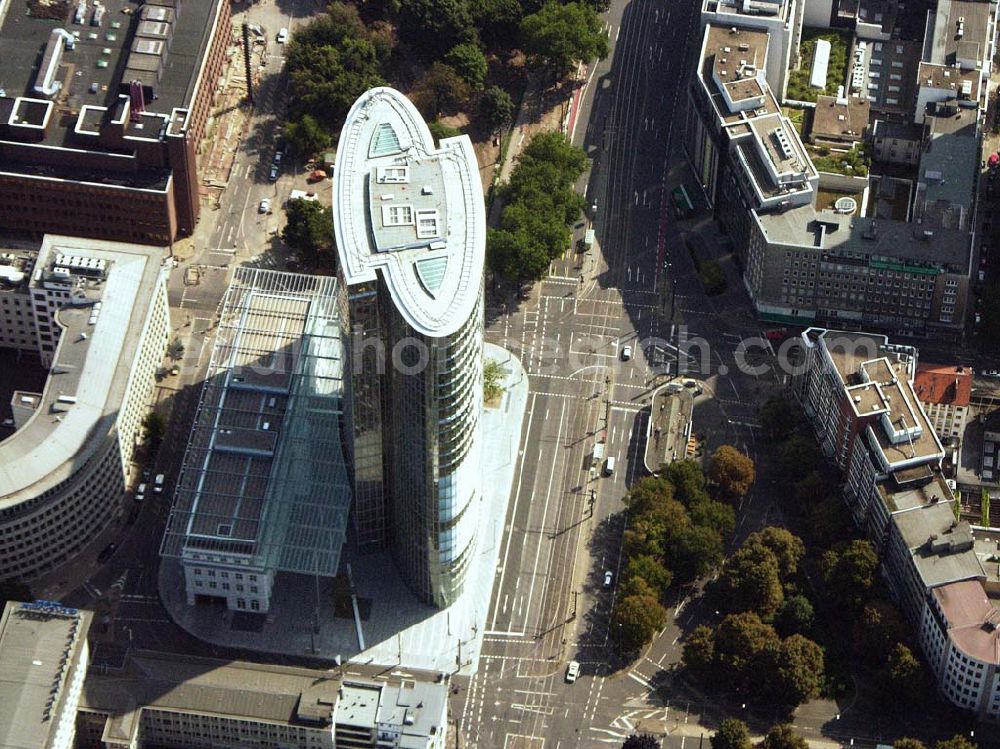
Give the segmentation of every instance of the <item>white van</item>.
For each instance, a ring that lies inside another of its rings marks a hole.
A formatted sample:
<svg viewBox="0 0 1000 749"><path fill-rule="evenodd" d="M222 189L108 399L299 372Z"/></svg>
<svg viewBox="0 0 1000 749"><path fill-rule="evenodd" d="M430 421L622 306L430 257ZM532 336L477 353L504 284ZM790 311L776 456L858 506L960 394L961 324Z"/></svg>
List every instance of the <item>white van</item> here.
<svg viewBox="0 0 1000 749"><path fill-rule="evenodd" d="M615 465L615 457L609 456L605 461L604 468L603 472L605 476L610 476L614 473Z"/></svg>

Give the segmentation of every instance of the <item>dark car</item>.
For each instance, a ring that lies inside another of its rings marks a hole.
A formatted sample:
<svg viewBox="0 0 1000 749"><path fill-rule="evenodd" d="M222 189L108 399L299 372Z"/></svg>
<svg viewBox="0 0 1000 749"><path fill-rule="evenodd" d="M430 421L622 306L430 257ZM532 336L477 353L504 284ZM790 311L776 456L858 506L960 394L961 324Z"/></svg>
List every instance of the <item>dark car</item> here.
<svg viewBox="0 0 1000 749"><path fill-rule="evenodd" d="M108 561L115 552L117 548L117 543L109 543L100 553L97 558L98 563L102 564Z"/></svg>

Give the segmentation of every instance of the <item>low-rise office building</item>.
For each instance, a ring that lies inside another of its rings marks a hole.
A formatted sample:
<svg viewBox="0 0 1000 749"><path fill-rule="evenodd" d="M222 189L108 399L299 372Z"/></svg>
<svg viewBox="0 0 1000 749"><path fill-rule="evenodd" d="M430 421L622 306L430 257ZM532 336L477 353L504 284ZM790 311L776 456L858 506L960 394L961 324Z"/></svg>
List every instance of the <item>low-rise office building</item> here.
<svg viewBox="0 0 1000 749"><path fill-rule="evenodd" d="M823 452L844 471L844 499L855 521L877 550L884 577L907 618L918 632L921 645L936 676L941 694L954 704L988 718L1000 718L1000 700L995 699L1000 655L995 630L1000 614L988 594L990 584L969 523L956 520L955 501L939 470L944 451L922 408L913 385L917 353L912 347L892 345L885 336L808 328L802 335L805 358L792 384L816 434ZM975 672L976 680L970 680L969 669Z"/></svg>
<svg viewBox="0 0 1000 749"><path fill-rule="evenodd" d="M921 362L917 367L914 379L915 392L940 439L950 441L963 436L968 416L971 398L973 371L968 367L939 365Z"/></svg>
<svg viewBox="0 0 1000 749"><path fill-rule="evenodd" d="M21 749L74 749L77 711L87 671L89 654L87 635L91 619L91 613L63 607L55 602L38 601L31 603L7 602L0 618L0 746Z"/></svg>
<svg viewBox="0 0 1000 749"><path fill-rule="evenodd" d="M49 371L43 393L16 393L12 405L16 432L0 443L0 580L30 581L72 560L121 512L129 469L168 340L170 328L162 250L134 245L47 235L36 257L23 266L18 286L0 293L22 298L26 304L0 306L0 312L24 312L13 325L27 329L26 319L33 319L34 348Z"/></svg>
<svg viewBox="0 0 1000 749"><path fill-rule="evenodd" d="M443 749L447 736L447 699L450 685L447 675L410 671L406 675L383 671L379 676L246 663L138 652L127 657L122 668L88 676L84 686L77 718L77 749L116 749L155 746L165 749L215 749L221 746L237 746L243 749L271 749L276 746L306 749L367 749L371 747L398 747L402 749Z"/></svg>
<svg viewBox="0 0 1000 749"><path fill-rule="evenodd" d="M280 571L330 577L337 574L351 499L341 439L344 367L337 278L244 268L238 268L225 296L210 362L176 488L175 499L161 545L161 554L182 563L188 604L222 598L231 611L268 612L275 575Z"/></svg>
<svg viewBox="0 0 1000 749"><path fill-rule="evenodd" d="M0 69L0 227L39 237L46 232L150 244L165 245L192 232L200 214L196 159L231 40L230 3L224 0L148 0L140 5L130 0L104 0L100 2L0 3L0 46L4 51L4 64Z"/></svg>

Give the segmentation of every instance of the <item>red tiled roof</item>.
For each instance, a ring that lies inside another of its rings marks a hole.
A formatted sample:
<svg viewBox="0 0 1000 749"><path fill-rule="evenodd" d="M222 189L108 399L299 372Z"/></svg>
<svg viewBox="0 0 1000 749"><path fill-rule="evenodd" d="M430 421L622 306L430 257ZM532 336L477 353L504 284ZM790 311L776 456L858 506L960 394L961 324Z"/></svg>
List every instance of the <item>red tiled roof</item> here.
<svg viewBox="0 0 1000 749"><path fill-rule="evenodd" d="M972 370L968 367L939 365L927 363L920 363L917 368L914 379L914 389L918 398L923 402L959 406L968 406L970 402L972 383Z"/></svg>

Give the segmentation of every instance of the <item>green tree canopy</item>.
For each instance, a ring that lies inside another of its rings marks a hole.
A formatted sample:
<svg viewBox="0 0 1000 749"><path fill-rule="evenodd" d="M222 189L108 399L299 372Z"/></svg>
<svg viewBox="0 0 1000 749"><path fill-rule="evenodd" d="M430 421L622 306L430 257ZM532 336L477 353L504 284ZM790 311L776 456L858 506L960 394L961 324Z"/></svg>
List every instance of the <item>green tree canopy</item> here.
<svg viewBox="0 0 1000 749"><path fill-rule="evenodd" d="M730 504L710 499L705 499L689 505L689 515L693 524L699 526L704 526L712 529L718 533L720 537L725 538L731 536L735 528L735 510Z"/></svg>
<svg viewBox="0 0 1000 749"><path fill-rule="evenodd" d="M463 42L450 49L445 56L444 61L474 90L482 89L488 69L486 57L479 45L471 42Z"/></svg>
<svg viewBox="0 0 1000 749"><path fill-rule="evenodd" d="M935 749L978 749L977 744L961 734L957 734L950 739L936 741Z"/></svg>
<svg viewBox="0 0 1000 749"><path fill-rule="evenodd" d="M546 272L551 261L546 249L538 239L523 231L500 229L489 229L487 233L486 251L488 264L497 273L518 283L541 278Z"/></svg>
<svg viewBox="0 0 1000 749"><path fill-rule="evenodd" d="M815 618L814 607L807 597L801 594L789 597L784 602L775 620L775 627L780 634L786 637L793 634L802 634L807 635L811 632Z"/></svg>
<svg viewBox="0 0 1000 749"><path fill-rule="evenodd" d="M760 745L760 749L809 749L809 745L804 738L795 733L794 728L789 724L780 724L772 727L765 736Z"/></svg>
<svg viewBox="0 0 1000 749"><path fill-rule="evenodd" d="M771 439L782 440L789 436L798 423L799 415L796 408L786 399L780 396L771 396L760 409L761 426Z"/></svg>
<svg viewBox="0 0 1000 749"><path fill-rule="evenodd" d="M654 635L665 625L667 618L667 611L653 595L623 597L616 605L611 618L610 627L613 639L620 653L635 653L651 641Z"/></svg>
<svg viewBox="0 0 1000 749"><path fill-rule="evenodd" d="M768 526L763 529L752 534L745 540L744 545L748 545L758 543L772 551L777 559L781 576L784 581L796 574L799 562L805 552L805 547L802 540L783 527Z"/></svg>
<svg viewBox="0 0 1000 749"><path fill-rule="evenodd" d="M711 749L752 749L752 744L748 727L743 721L733 718L727 718L721 723L711 739Z"/></svg>
<svg viewBox="0 0 1000 749"><path fill-rule="evenodd" d="M625 566L624 583L625 588L630 588L637 579L644 580L656 594L658 598L662 598L674 579L671 571L666 568L654 557L650 555L644 554L631 557Z"/></svg>
<svg viewBox="0 0 1000 749"><path fill-rule="evenodd" d="M851 535L852 527L852 521L842 499L835 496L828 496L810 508L808 519L808 525L811 540L818 545L827 546Z"/></svg>
<svg viewBox="0 0 1000 749"><path fill-rule="evenodd" d="M469 0L470 10L481 37L487 44L491 48L509 49L517 46L520 21L524 14L524 8L519 0Z"/></svg>
<svg viewBox="0 0 1000 749"><path fill-rule="evenodd" d="M822 649L814 642L797 633L780 642L774 641L768 643L759 653L752 668L754 690L773 704L795 707L818 695L824 672L824 658Z"/></svg>
<svg viewBox="0 0 1000 749"><path fill-rule="evenodd" d="M528 55L560 76L568 73L579 63L606 57L609 51L609 41L601 18L593 6L577 2L562 4L553 0L548 0L539 11L523 18L520 27L521 46Z"/></svg>
<svg viewBox="0 0 1000 749"><path fill-rule="evenodd" d="M430 131L435 140L439 141L446 138L455 137L461 134L460 130L438 120L434 120L427 123Z"/></svg>
<svg viewBox="0 0 1000 749"><path fill-rule="evenodd" d="M622 743L622 749L661 749L660 741L655 737L649 734L632 734Z"/></svg>
<svg viewBox="0 0 1000 749"><path fill-rule="evenodd" d="M838 603L849 609L857 610L865 603L875 582L878 565L878 559L870 543L866 540L856 540L827 551L821 559L821 569L828 593Z"/></svg>
<svg viewBox="0 0 1000 749"><path fill-rule="evenodd" d="M705 526L689 525L678 529L669 536L665 552L666 563L674 572L678 580L688 582L704 576L717 567L723 558L724 546L722 538L715 529Z"/></svg>
<svg viewBox="0 0 1000 749"><path fill-rule="evenodd" d="M469 98L471 93L469 85L453 66L440 62L433 62L421 82L417 94L418 101L426 103L426 108L436 117L443 112L448 113L454 112L461 108Z"/></svg>
<svg viewBox="0 0 1000 749"><path fill-rule="evenodd" d="M426 59L432 59L440 54L440 50L448 50L461 43L476 41L476 33L468 0L402 0L400 15L400 33L402 38L412 46L415 51Z"/></svg>
<svg viewBox="0 0 1000 749"><path fill-rule="evenodd" d="M864 660L875 663L883 663L896 643L905 638L907 634L907 626L899 610L891 602L883 600L875 600L864 606L854 627L853 637L856 654Z"/></svg>
<svg viewBox="0 0 1000 749"><path fill-rule="evenodd" d="M332 216L330 210L313 201L297 198L288 201L286 205L287 222L282 234L284 241L291 247L314 261L321 255L330 252L333 246L333 235Z"/></svg>
<svg viewBox="0 0 1000 749"><path fill-rule="evenodd" d="M899 700L899 709L911 708L919 703L926 693L926 679L921 663L907 646L902 643L896 643L890 651L885 666L882 671L882 680L887 693L894 695L894 701Z"/></svg>
<svg viewBox="0 0 1000 749"><path fill-rule="evenodd" d="M709 499L704 472L700 464L691 459L670 462L664 473L667 480L674 486L676 498L689 508L702 501Z"/></svg>
<svg viewBox="0 0 1000 749"><path fill-rule="evenodd" d="M705 625L698 625L685 639L682 651L682 662L693 678L704 683L710 683L715 675L715 633L711 628Z"/></svg>
<svg viewBox="0 0 1000 749"><path fill-rule="evenodd" d="M802 479L815 470L824 465L822 453L813 440L800 435L794 435L781 446L778 455L778 466L780 471L788 480L797 481Z"/></svg>
<svg viewBox="0 0 1000 749"><path fill-rule="evenodd" d="M328 6L327 11L296 31L286 50L286 69L288 81L289 121L301 123L303 115L309 115L326 128L339 130L348 111L358 96L368 89L385 84L379 70L389 48L367 30L354 7L335 1Z"/></svg>
<svg viewBox="0 0 1000 749"><path fill-rule="evenodd" d="M896 740L893 744L893 749L926 749L926 745L921 741L914 738L904 737Z"/></svg>
<svg viewBox="0 0 1000 749"><path fill-rule="evenodd" d="M762 622L759 616L751 611L728 615L720 624L715 634L714 643L714 661L719 679L723 683L737 684L742 678L748 666L767 645L779 642L777 634L771 626Z"/></svg>
<svg viewBox="0 0 1000 749"><path fill-rule="evenodd" d="M503 89L498 86L491 86L486 88L480 100L480 116L490 132L504 130L512 124L514 115L514 104L509 94Z"/></svg>
<svg viewBox="0 0 1000 749"><path fill-rule="evenodd" d="M714 452L709 469L709 477L727 496L736 498L743 497L749 490L755 479L755 468L752 460L734 447L727 445L721 445Z"/></svg>
<svg viewBox="0 0 1000 749"><path fill-rule="evenodd" d="M772 551L760 544L750 544L743 546L726 561L719 579L719 588L726 602L727 609L734 612L752 611L766 617L774 614L783 603L784 597L778 560Z"/></svg>
<svg viewBox="0 0 1000 749"><path fill-rule="evenodd" d="M311 114L300 114L297 118L286 123L284 129L284 136L296 156L301 159L306 160L319 153L328 149L331 143L330 133Z"/></svg>

